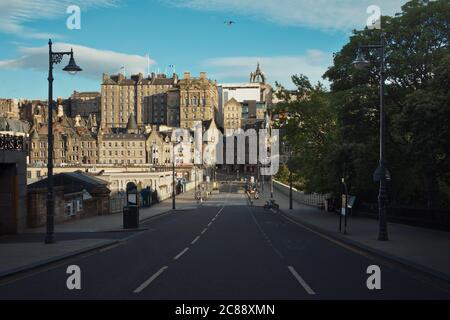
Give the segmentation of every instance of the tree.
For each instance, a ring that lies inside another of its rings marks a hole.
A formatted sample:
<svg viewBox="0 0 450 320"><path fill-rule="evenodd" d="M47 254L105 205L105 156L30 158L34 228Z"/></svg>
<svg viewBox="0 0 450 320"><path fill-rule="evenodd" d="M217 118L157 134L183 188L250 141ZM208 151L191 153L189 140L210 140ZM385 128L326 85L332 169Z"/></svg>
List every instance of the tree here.
<svg viewBox="0 0 450 320"><path fill-rule="evenodd" d="M448 1L441 0L433 1L413 0L402 6L402 13L395 17L382 17L382 27L387 39L386 62L386 100L388 140L387 149L388 166L392 174L391 197L394 202L406 204L425 204L430 208L438 205L439 186L443 183L448 185L450 132L448 124L450 117L449 109L448 80L450 75L448 42L450 30L450 13ZM364 30L355 32L351 39L334 58L334 64L323 76L331 81L331 89L336 102L339 106L338 121L343 145L351 146L352 152L347 167L352 167L351 173L359 191L362 187L361 182L368 179L354 177L359 173L369 178L373 170L365 164L375 162L377 146L378 106L378 93L379 55L374 52L369 57L371 68L362 71L354 69L351 64L359 44L377 43L381 30ZM365 156L354 152L355 148L363 152Z"/></svg>
<svg viewBox="0 0 450 320"><path fill-rule="evenodd" d="M276 175L275 174L275 179L285 184L289 183L289 178L290 172L287 166L287 165L284 164L280 166L278 171Z"/></svg>
<svg viewBox="0 0 450 320"><path fill-rule="evenodd" d="M450 34L450 7L447 0L428 1L422 0L411 0L402 7L402 12L394 17L382 16L382 30L354 30L348 42L334 57L334 63L323 76L330 81L330 92L320 84L312 85L306 76L300 75L291 77L297 88L294 92L280 93L286 102L277 105L273 111L288 113L287 121L279 124L284 131L286 140L294 151L297 166L295 173L303 180L305 191L326 192L340 191L340 178L345 177L351 192L364 201L376 202L378 187L371 179L379 159L379 77L380 55L375 51L368 52L369 68L365 70L358 70L351 65L360 44L379 44L380 32L384 32L386 39L386 84L385 101L387 117L387 164L393 180L389 185L390 203L402 205L424 205L431 208L450 204L450 95L450 55L448 41Z"/></svg>
<svg viewBox="0 0 450 320"><path fill-rule="evenodd" d="M288 144L293 153L293 163L297 165L293 168L297 174L296 177L297 185L302 185L306 191L327 191L334 188L334 184L326 174L316 174L325 170L327 159L332 149L336 126L336 119L335 110L331 104L326 90L322 84L312 85L307 77L303 75L296 75L291 78L298 89L294 93L296 99L286 99L288 102L278 104L276 110L280 111L287 112L288 116L285 122L280 124L280 126L284 134L284 142Z"/></svg>

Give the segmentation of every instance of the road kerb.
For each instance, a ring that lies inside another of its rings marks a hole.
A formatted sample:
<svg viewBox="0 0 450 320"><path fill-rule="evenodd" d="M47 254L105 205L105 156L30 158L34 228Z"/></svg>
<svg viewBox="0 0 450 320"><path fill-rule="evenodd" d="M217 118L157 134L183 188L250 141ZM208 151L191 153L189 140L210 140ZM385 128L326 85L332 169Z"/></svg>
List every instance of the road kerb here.
<svg viewBox="0 0 450 320"><path fill-rule="evenodd" d="M106 247L120 243L120 240L109 240L104 243L95 245L89 246L88 247L54 257L35 262L21 267L11 269L0 273L0 281L6 278L22 273L31 271L45 266L54 263L58 262L84 254L97 250L102 249Z"/></svg>
<svg viewBox="0 0 450 320"><path fill-rule="evenodd" d="M305 221L283 210L279 209L280 212L286 216L294 220L298 223L318 233L349 246L362 251L379 259L396 264L406 270L420 274L430 280L437 281L441 284L440 287L445 287L445 289L450 291L450 277L438 271L423 266L399 257L373 248L342 236L336 235L329 231ZM442 286L442 281L445 282Z"/></svg>

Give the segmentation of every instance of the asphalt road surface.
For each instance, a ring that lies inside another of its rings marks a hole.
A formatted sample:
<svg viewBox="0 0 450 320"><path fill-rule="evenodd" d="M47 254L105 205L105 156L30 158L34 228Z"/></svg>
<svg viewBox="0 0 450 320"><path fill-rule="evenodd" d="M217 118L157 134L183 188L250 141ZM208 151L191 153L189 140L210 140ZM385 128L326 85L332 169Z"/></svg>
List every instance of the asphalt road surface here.
<svg viewBox="0 0 450 320"><path fill-rule="evenodd" d="M0 299L229 299L265 299L269 300L288 299L450 299L450 293L441 288L397 267L393 264L381 263L371 256L325 238L291 220L280 213L249 205L240 185L228 181L220 187L220 194L214 195L196 209L172 212L147 221L143 226L149 229L133 234L120 244L73 258L0 281ZM81 270L81 290L69 290L65 284L69 275L65 272L70 265L78 265ZM366 282L368 277L367 266L378 265L381 269L381 290L368 290Z"/></svg>

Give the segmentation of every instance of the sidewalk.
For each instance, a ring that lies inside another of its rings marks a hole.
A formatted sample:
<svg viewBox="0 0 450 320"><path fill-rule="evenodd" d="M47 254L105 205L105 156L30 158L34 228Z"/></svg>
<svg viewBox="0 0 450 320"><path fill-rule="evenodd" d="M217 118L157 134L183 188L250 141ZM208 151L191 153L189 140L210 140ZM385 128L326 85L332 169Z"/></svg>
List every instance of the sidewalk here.
<svg viewBox="0 0 450 320"><path fill-rule="evenodd" d="M123 231L123 215L119 214L108 215L76 220L55 225L55 232L59 239L55 244L47 245L43 243L45 227L31 229L27 229L23 234L0 237L0 278L16 273L28 270L67 258L82 253L113 245L121 241L119 236L112 231ZM172 210L172 199L170 198L149 208L140 208L140 222ZM185 210L198 207L193 202L194 194L193 190L176 196L176 210Z"/></svg>
<svg viewBox="0 0 450 320"><path fill-rule="evenodd" d="M55 225L55 232L60 233L85 232L97 232L114 231L123 229L123 213L117 213L109 215L98 216L80 219L65 222ZM140 217L140 221L142 221L172 210L172 197L157 204L155 204L149 208L139 208ZM194 199L194 191L190 191L176 196L176 210L183 210L195 208ZM46 228L43 226L38 228L28 229L23 233L45 233Z"/></svg>
<svg viewBox="0 0 450 320"><path fill-rule="evenodd" d="M346 235L339 233L339 214L331 213L295 202L293 204L293 210L289 210L289 197L274 189L274 198L279 205L281 211L308 226L353 245L413 267L450 281L450 232L440 231L392 223L388 223L389 242L377 241L378 229L378 220L361 217L349 217ZM262 206L270 197L269 185L265 185L264 192L260 194L260 200L253 200L255 206Z"/></svg>

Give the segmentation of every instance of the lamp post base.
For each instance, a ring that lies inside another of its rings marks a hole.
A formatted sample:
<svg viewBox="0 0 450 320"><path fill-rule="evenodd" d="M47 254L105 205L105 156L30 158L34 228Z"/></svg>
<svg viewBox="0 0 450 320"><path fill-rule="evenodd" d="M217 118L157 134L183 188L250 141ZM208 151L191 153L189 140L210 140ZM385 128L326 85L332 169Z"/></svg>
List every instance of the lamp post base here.
<svg viewBox="0 0 450 320"><path fill-rule="evenodd" d="M388 240L388 236L387 232L380 231L378 237L378 241L388 241L389 239Z"/></svg>
<svg viewBox="0 0 450 320"><path fill-rule="evenodd" d="M52 244L56 243L56 241L54 236L53 234L51 235L46 235L45 240L44 239L45 244Z"/></svg>

